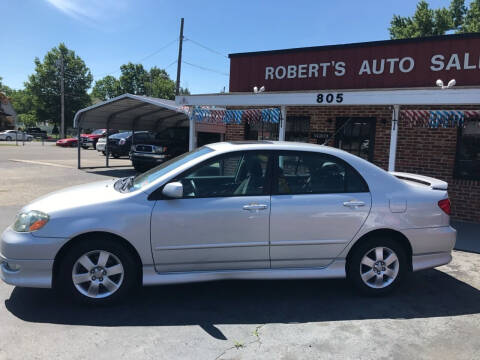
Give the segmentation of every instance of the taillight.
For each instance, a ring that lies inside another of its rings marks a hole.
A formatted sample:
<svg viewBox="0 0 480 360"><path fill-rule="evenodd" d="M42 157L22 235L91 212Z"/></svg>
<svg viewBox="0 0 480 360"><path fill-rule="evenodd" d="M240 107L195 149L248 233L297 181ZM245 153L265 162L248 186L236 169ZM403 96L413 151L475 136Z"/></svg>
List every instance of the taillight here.
<svg viewBox="0 0 480 360"><path fill-rule="evenodd" d="M451 204L449 198L441 200L438 202L438 206L448 215L452 214L451 213Z"/></svg>

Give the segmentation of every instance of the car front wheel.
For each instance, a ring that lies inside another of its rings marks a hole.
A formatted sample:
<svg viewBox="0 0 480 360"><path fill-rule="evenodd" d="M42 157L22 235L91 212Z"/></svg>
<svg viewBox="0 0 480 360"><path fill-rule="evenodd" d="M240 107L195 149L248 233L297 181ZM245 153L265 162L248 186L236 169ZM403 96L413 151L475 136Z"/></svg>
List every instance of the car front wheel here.
<svg viewBox="0 0 480 360"><path fill-rule="evenodd" d="M93 304L99 304L112 303L125 298L127 294L138 282L138 269L132 256L126 248L113 239L108 238L93 238L75 244L61 261L58 271L58 286L66 295L84 303Z"/></svg>
<svg viewBox="0 0 480 360"><path fill-rule="evenodd" d="M405 252L403 248L399 243L392 239L379 237L368 239L355 248L348 262L347 276L359 290L368 295L381 295L390 292L396 288L404 277L407 271L407 261Z"/></svg>

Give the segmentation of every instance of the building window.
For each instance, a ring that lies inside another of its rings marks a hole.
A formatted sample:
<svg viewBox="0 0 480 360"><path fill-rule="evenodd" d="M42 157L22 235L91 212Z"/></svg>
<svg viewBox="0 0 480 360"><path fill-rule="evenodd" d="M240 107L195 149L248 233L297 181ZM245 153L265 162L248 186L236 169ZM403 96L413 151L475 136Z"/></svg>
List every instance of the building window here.
<svg viewBox="0 0 480 360"><path fill-rule="evenodd" d="M373 161L376 119L372 118L349 117L347 118L336 118L336 127L335 146L346 151L363 158L369 161Z"/></svg>
<svg viewBox="0 0 480 360"><path fill-rule="evenodd" d="M261 121L250 124L251 123L245 123L245 140L278 140L278 124L274 123L268 123Z"/></svg>
<svg viewBox="0 0 480 360"><path fill-rule="evenodd" d="M285 136L285 140L288 141L305 142L309 142L310 136L310 116L287 116L286 123Z"/></svg>
<svg viewBox="0 0 480 360"><path fill-rule="evenodd" d="M480 180L480 119L475 119L477 120L466 121L464 127L458 129L457 153L456 157L455 176L457 178L465 179Z"/></svg>

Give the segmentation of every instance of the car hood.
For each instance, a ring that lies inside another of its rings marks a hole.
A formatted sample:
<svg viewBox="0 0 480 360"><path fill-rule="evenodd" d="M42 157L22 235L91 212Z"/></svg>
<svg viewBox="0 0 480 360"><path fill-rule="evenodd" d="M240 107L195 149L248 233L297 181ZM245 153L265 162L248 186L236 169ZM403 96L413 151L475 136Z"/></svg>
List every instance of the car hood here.
<svg viewBox="0 0 480 360"><path fill-rule="evenodd" d="M51 214L63 210L89 206L100 205L106 202L113 201L125 198L127 194L116 191L113 186L117 179L110 179L103 181L95 182L66 188L43 196L35 200L23 208L22 211L36 210Z"/></svg>

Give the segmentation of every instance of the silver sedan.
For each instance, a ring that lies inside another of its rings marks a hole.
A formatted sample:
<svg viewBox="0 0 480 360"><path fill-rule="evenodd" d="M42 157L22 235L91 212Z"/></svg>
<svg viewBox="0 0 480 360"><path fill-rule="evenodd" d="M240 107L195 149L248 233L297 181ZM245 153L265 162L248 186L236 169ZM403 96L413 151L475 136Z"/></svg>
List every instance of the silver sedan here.
<svg viewBox="0 0 480 360"><path fill-rule="evenodd" d="M148 285L227 279L347 278L364 293L381 294L395 289L408 272L439 266L450 262L457 232L449 225L450 204L445 182L424 176L402 173L389 173L360 158L335 148L301 143L277 142L254 142L232 143L223 142L205 146L180 156L136 177L109 180L70 188L41 197L21 210L14 223L3 232L0 250L1 278L9 284L28 287L58 288L73 298L91 303L103 303L121 299L138 284Z"/></svg>

